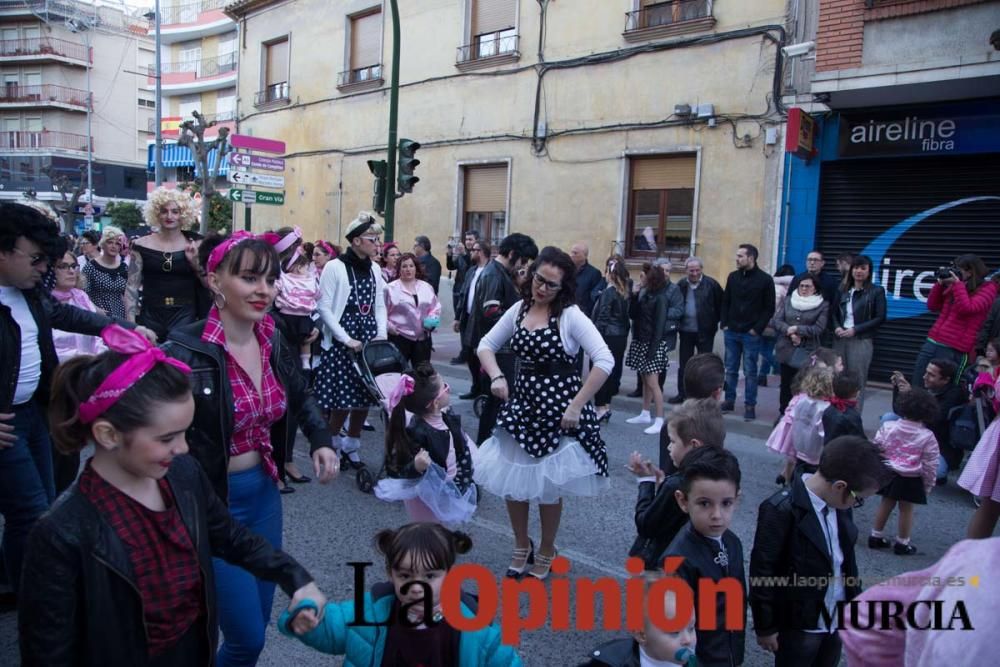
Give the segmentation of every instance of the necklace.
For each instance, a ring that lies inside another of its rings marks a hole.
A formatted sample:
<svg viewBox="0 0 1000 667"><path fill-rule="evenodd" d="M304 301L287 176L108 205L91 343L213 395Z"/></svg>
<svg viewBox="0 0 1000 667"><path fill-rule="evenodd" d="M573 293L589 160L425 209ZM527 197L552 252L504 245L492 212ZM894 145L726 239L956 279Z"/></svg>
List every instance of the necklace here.
<svg viewBox="0 0 1000 667"><path fill-rule="evenodd" d="M362 303L359 295L357 289L352 289L358 309L361 315L366 316L371 312L375 297L375 286L373 281L371 288L371 292L370 301L366 303ZM358 280L353 267L349 266L348 267L351 273L351 282L352 288L358 284Z"/></svg>

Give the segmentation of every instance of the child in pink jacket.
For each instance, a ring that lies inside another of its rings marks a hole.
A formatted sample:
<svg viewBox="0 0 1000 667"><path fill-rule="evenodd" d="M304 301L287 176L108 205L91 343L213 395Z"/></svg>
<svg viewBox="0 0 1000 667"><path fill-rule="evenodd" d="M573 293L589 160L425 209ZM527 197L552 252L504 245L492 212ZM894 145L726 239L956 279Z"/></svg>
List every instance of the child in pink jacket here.
<svg viewBox="0 0 1000 667"><path fill-rule="evenodd" d="M875 549L888 548L891 543L883 536L883 530L898 501L899 507L898 531L893 550L896 555L912 555L918 551L910 542L915 504L926 504L928 494L934 489L939 452L939 446L933 432L925 425L934 421L938 408L936 400L925 390L913 388L899 396L898 413L901 419L883 423L873 441L879 445L887 464L895 473L892 480L879 492L883 497L875 516L868 546Z"/></svg>

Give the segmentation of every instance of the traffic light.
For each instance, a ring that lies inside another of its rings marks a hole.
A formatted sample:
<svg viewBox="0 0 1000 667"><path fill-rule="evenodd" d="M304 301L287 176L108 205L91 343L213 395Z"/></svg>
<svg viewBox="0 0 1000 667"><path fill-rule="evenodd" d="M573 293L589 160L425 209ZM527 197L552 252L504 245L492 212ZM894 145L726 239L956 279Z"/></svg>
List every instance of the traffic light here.
<svg viewBox="0 0 1000 667"><path fill-rule="evenodd" d="M414 157L421 145L417 142L405 138L399 140L398 149L399 153L397 182L399 191L403 193L411 193L414 185L421 179L413 175L414 170L421 162Z"/></svg>
<svg viewBox="0 0 1000 667"><path fill-rule="evenodd" d="M387 183L387 162L384 160L368 160L367 163L371 172L375 177L373 195L373 208L378 214L382 215L385 211L385 207Z"/></svg>

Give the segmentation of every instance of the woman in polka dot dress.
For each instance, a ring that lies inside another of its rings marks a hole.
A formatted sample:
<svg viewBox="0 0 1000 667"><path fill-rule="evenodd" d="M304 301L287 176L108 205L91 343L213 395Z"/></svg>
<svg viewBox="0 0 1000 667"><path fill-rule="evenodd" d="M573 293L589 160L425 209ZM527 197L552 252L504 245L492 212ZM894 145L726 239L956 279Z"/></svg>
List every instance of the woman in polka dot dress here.
<svg viewBox="0 0 1000 667"><path fill-rule="evenodd" d="M110 317L121 319L125 319L126 313L124 297L128 276L128 268L122 260L120 255L124 240L124 234L115 227L105 227L99 245L101 252L83 267L83 275L86 281L85 291L95 305Z"/></svg>
<svg viewBox="0 0 1000 667"><path fill-rule="evenodd" d="M524 300L511 307L481 341L478 351L483 370L489 375L492 394L504 402L494 434L482 444L475 459L475 481L488 491L505 498L516 542L507 576L518 577L526 572L539 579L547 577L556 551L555 540L561 516L563 495L594 496L609 489L607 454L591 399L614 368L613 356L589 318L573 302L575 294L575 268L569 256L556 247L543 248L531 271L532 276L522 289ZM509 341L518 360L518 374L510 395L507 380L500 371L494 354ZM529 501L539 502L542 534L537 553L528 535ZM594 366L583 384L574 361L581 347L590 357Z"/></svg>
<svg viewBox="0 0 1000 667"><path fill-rule="evenodd" d="M330 432L337 435L347 421L347 437L334 436L334 448L346 454L352 462L359 462L360 435L369 408L376 404L353 366L352 354L361 352L365 343L375 339L386 339L387 321L381 268L373 260L378 250L381 228L370 214L363 212L348 225L346 237L350 245L345 252L325 265L320 280L320 294L318 308L324 327L323 353L315 375L314 388L319 405L330 412Z"/></svg>

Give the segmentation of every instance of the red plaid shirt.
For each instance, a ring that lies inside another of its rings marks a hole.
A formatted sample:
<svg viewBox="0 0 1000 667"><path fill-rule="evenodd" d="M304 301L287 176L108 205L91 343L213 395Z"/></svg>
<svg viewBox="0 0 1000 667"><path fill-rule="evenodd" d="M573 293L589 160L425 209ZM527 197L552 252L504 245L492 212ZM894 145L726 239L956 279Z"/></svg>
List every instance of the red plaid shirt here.
<svg viewBox="0 0 1000 667"><path fill-rule="evenodd" d="M156 656L173 646L188 630L203 612L203 584L197 554L177 508L168 482L164 479L156 481L167 509L157 512L146 507L107 482L95 472L89 460L79 479L79 490L99 511L123 543L130 560L141 599L150 656Z"/></svg>
<svg viewBox="0 0 1000 667"><path fill-rule="evenodd" d="M268 315L253 328L260 346L262 375L260 393L256 388L251 378L230 353L226 344L225 334L217 310L214 306L210 310L201 340L218 345L225 351L227 377L233 392L234 429L229 449L230 457L253 451L260 453L265 473L277 482L279 477L277 467L273 459L270 429L285 414L287 406L284 389L273 373L270 358L272 350L270 341L275 329L274 320Z"/></svg>

